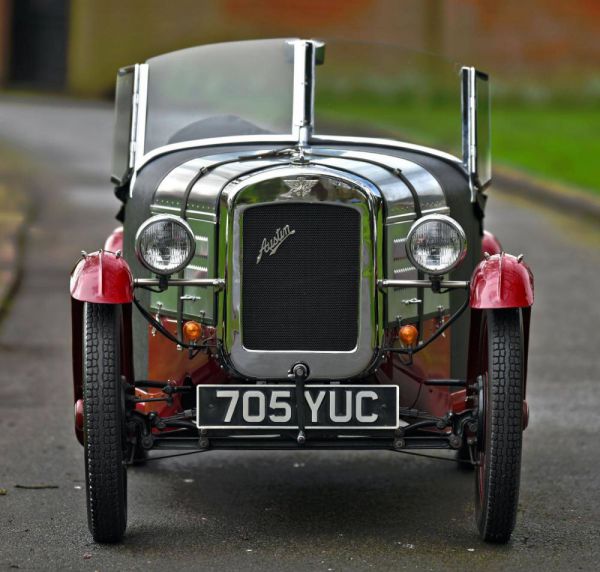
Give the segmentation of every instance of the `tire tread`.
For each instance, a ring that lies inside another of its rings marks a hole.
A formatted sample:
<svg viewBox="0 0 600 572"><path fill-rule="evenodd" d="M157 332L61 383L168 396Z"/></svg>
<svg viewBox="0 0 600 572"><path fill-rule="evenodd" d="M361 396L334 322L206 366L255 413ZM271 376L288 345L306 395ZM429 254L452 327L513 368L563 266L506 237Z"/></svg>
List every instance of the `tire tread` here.
<svg viewBox="0 0 600 572"><path fill-rule="evenodd" d="M117 542L122 538L126 527L126 478L123 466L123 457L120 366L119 361L119 327L117 306L87 303L85 308L84 325L84 437L86 464L86 485L88 509L88 524L93 537L98 542Z"/></svg>
<svg viewBox="0 0 600 572"><path fill-rule="evenodd" d="M509 540L515 525L518 505L521 463L522 434L523 345L519 310L492 310L488 314L489 364L489 388L486 396L488 400L491 426L488 431L487 446L486 455L489 459L489 467L485 474L486 488L483 505L480 509L478 524L481 535L487 542L504 543Z"/></svg>

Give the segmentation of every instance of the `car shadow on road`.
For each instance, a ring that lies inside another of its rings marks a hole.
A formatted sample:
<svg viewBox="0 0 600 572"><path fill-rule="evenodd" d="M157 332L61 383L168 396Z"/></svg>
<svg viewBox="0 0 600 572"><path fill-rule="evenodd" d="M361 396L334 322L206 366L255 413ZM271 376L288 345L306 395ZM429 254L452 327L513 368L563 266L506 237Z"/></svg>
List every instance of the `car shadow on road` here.
<svg viewBox="0 0 600 572"><path fill-rule="evenodd" d="M191 545L200 537L210 540L211 550L231 550L233 546L260 546L268 542L270 551L293 544L297 548L344 542L356 548L376 542L385 542L409 547L471 546L479 543L473 518L473 477L450 463L404 456L388 452L224 453L220 452L186 461L161 461L162 466L152 463L132 471L130 481L140 480L143 486L130 495L130 521L125 546L131 549L151 543L157 549Z"/></svg>

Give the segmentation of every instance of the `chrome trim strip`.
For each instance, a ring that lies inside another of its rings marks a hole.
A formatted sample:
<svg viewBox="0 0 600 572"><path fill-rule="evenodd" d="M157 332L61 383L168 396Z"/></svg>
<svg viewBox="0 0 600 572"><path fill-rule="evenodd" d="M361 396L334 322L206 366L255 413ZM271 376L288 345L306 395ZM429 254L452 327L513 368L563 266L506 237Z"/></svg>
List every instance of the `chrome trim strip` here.
<svg viewBox="0 0 600 572"><path fill-rule="evenodd" d="M216 278L194 279L168 278L166 282L168 286L190 286L209 287L213 287L220 290L225 288L226 282L224 279ZM149 286L157 286L161 285L160 279L156 278L134 278L134 287Z"/></svg>
<svg viewBox="0 0 600 572"><path fill-rule="evenodd" d="M172 152L197 148L209 147L214 146L239 145L257 143L284 144L289 144L291 147L297 143L297 139L291 132L290 134L274 135L267 134L259 135L241 135L209 138L182 142L170 144L155 148L144 155L136 169L139 170L146 164L155 158Z"/></svg>
<svg viewBox="0 0 600 572"><path fill-rule="evenodd" d="M404 223L413 221L415 216L414 212L402 215L391 216L386 218L386 224L396 224L404 222ZM428 209L423 209L421 214L424 216L432 214L437 214L450 215L450 210L448 206L444 206L436 208Z"/></svg>
<svg viewBox="0 0 600 572"><path fill-rule="evenodd" d="M153 203L151 206L152 211L157 210L168 210L173 211L177 213L181 213L181 207L172 207L160 204L161 203ZM212 213L190 209L186 210L186 214L206 216L215 219L216 215ZM205 222L210 222L209 220Z"/></svg>
<svg viewBox="0 0 600 572"><path fill-rule="evenodd" d="M151 204L151 211L153 212L157 209L164 210L168 210L176 212L179 214L181 213L181 208L168 206L156 203Z"/></svg>
<svg viewBox="0 0 600 572"><path fill-rule="evenodd" d="M456 165L464 167L462 161L457 157L449 153L425 146L384 138L326 135L313 135L310 142L314 144L318 143L333 144L337 143L369 145L394 148L402 150L413 151L418 152L437 157Z"/></svg>
<svg viewBox="0 0 600 572"><path fill-rule="evenodd" d="M378 280L377 284L380 289L395 288L426 287L432 287L434 282L431 280L403 280L384 279ZM469 281L458 281L442 280L436 283L440 288L447 289L465 289L469 287L470 283Z"/></svg>
<svg viewBox="0 0 600 572"><path fill-rule="evenodd" d="M189 215L193 215L209 217L216 219L216 214L192 209L189 209L185 212ZM206 221L209 222L211 221Z"/></svg>

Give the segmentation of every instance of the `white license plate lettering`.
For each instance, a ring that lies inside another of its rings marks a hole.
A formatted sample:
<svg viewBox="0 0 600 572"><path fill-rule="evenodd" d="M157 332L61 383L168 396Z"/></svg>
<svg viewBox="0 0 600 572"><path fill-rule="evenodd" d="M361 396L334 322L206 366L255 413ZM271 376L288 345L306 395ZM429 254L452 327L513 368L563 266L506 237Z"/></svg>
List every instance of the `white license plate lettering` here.
<svg viewBox="0 0 600 572"><path fill-rule="evenodd" d="M230 403L225 416L223 420L227 423L231 422L237 403L239 399L239 390L218 390L216 393L217 398L230 398Z"/></svg>
<svg viewBox="0 0 600 572"><path fill-rule="evenodd" d="M305 391L305 400L310 410L311 414L311 423L318 423L318 417L319 409L325 397L325 391L320 391L316 393L316 397L315 400L309 391Z"/></svg>
<svg viewBox="0 0 600 572"><path fill-rule="evenodd" d="M266 415L265 394L261 391L255 390L251 390L244 393L243 398L243 408L242 415L245 422L252 423L260 423L264 421ZM258 412L256 413L251 413L251 409Z"/></svg>
<svg viewBox="0 0 600 572"><path fill-rule="evenodd" d="M313 397L309 391L305 391L305 398L311 413L311 423L317 423L318 421L320 408L328 395L329 403L329 419L335 423L348 423L354 416L361 423L375 423L379 417L377 413L364 414L365 400L377 401L378 397L377 392L370 390L359 391L353 396L352 391L348 390L342 393L340 392L321 390Z"/></svg>
<svg viewBox="0 0 600 572"><path fill-rule="evenodd" d="M283 399L290 399L290 391L282 390L275 390L271 393L270 406L270 411L282 411L282 413L270 413L270 421L277 423L290 423L292 416L292 410L290 402L283 401Z"/></svg>
<svg viewBox="0 0 600 572"><path fill-rule="evenodd" d="M267 417L266 398L264 392L259 390L250 390L243 393L242 400L242 419L248 423L263 423ZM292 415L292 407L290 402L291 394L290 390L276 390L271 393L268 418L272 423L287 423L291 421ZM230 400L223 422L230 423L236 412L236 408L239 402L240 394L240 390L217 390L216 393L217 398L229 398Z"/></svg>
<svg viewBox="0 0 600 572"><path fill-rule="evenodd" d="M336 423L346 423L350 421L352 417L352 392L348 390L343 393L343 394L335 392L329 392L329 418Z"/></svg>
<svg viewBox="0 0 600 572"><path fill-rule="evenodd" d="M356 417L359 422L364 423L374 423L378 420L378 416L375 412L368 415L363 414L363 402L365 399L369 399L373 401L377 400L378 398L377 394L371 390L366 390L360 391L356 394Z"/></svg>

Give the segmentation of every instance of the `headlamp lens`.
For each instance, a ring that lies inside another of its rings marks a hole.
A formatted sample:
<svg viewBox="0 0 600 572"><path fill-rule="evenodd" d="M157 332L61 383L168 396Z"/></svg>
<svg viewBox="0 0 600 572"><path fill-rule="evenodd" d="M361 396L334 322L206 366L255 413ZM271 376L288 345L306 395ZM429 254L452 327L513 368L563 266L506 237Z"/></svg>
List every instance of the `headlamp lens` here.
<svg viewBox="0 0 600 572"><path fill-rule="evenodd" d="M149 269L156 274L169 275L179 271L189 263L194 254L195 242L192 232L187 223L178 217L166 215L158 215L148 220L139 230L136 242L136 249L141 262Z"/></svg>
<svg viewBox="0 0 600 572"><path fill-rule="evenodd" d="M429 215L415 222L408 235L406 244L407 254L409 258L418 269L433 275L445 274L457 265L462 259L466 253L466 242L464 232L458 223L449 217L442 215Z"/></svg>

